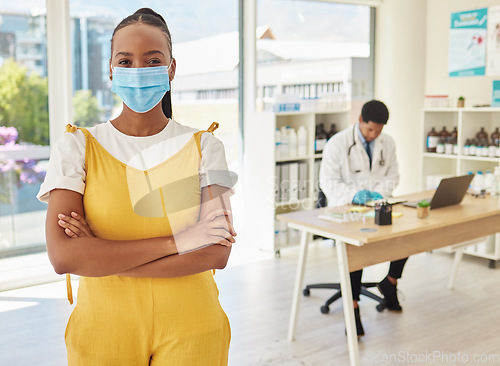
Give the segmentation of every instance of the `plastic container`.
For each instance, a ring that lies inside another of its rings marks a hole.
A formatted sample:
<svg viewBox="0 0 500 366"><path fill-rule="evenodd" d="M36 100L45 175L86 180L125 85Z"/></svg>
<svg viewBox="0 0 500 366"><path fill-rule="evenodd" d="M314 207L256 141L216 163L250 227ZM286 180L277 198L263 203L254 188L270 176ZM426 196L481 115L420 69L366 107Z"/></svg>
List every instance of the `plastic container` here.
<svg viewBox="0 0 500 366"><path fill-rule="evenodd" d="M444 139L442 136L439 140L439 141L436 146L436 150L435 152L439 154L444 154L445 152L445 146Z"/></svg>
<svg viewBox="0 0 500 366"><path fill-rule="evenodd" d="M473 190L479 193L481 190L485 188L485 179L484 175L482 171L478 171L474 178L473 179Z"/></svg>
<svg viewBox="0 0 500 366"><path fill-rule="evenodd" d="M278 158L282 157L282 141L280 129L276 128L275 133L275 154L276 158Z"/></svg>
<svg viewBox="0 0 500 366"><path fill-rule="evenodd" d="M493 173L490 171L486 171L486 173L484 177L484 188L485 188L487 193L491 193L493 189L494 179Z"/></svg>
<svg viewBox="0 0 500 366"><path fill-rule="evenodd" d="M496 145L492 142L491 142L488 148L488 157L495 158L496 156L497 149Z"/></svg>
<svg viewBox="0 0 500 366"><path fill-rule="evenodd" d="M300 126L297 132L298 145L297 152L300 157L306 156L307 154L307 130L305 126Z"/></svg>
<svg viewBox="0 0 500 366"><path fill-rule="evenodd" d="M467 156L470 155L470 145L471 143L469 139L467 139L464 144L463 151L463 155Z"/></svg>
<svg viewBox="0 0 500 366"><path fill-rule="evenodd" d="M287 128L288 138L288 144L289 154L287 154L291 157L296 157L298 148L297 133L295 129L288 126Z"/></svg>
<svg viewBox="0 0 500 366"><path fill-rule="evenodd" d="M469 153L468 155L472 156L476 156L476 146L477 142L473 139L472 139L469 146Z"/></svg>
<svg viewBox="0 0 500 366"><path fill-rule="evenodd" d="M289 155L288 135L287 128L286 126L282 126L280 129L281 135L281 157L284 158L288 157Z"/></svg>

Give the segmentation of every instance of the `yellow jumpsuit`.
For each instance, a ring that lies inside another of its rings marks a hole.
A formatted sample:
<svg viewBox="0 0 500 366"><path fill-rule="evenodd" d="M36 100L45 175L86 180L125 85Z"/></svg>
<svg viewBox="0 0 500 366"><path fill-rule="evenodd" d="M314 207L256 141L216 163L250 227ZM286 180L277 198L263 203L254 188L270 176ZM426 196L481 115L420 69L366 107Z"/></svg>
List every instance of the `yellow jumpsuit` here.
<svg viewBox="0 0 500 366"><path fill-rule="evenodd" d="M176 278L141 278L110 276L96 278L80 277L77 304L69 319L65 335L69 366L144 366L148 365L167 366L194 366L227 365L230 336L230 328L228 320L218 301L218 291L211 270L198 274ZM129 167L109 154L86 129L81 129L86 137L85 165L86 169L86 185L84 195L84 206L87 222L97 237L116 240L137 239L170 235L197 222L201 197L198 174L201 157L200 138L203 131L198 132L175 154L165 161L146 171ZM175 192L167 185L180 180L182 185L171 184ZM149 207L153 214L146 216Z"/></svg>

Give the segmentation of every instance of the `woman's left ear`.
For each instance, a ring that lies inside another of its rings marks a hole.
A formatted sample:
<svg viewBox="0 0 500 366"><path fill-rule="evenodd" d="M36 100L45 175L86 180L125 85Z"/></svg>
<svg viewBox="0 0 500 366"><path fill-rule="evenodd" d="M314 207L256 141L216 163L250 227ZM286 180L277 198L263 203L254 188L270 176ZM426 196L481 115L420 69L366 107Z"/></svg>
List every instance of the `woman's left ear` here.
<svg viewBox="0 0 500 366"><path fill-rule="evenodd" d="M169 69L169 80L172 82L175 76L176 68L176 59L174 58L173 57L171 65Z"/></svg>

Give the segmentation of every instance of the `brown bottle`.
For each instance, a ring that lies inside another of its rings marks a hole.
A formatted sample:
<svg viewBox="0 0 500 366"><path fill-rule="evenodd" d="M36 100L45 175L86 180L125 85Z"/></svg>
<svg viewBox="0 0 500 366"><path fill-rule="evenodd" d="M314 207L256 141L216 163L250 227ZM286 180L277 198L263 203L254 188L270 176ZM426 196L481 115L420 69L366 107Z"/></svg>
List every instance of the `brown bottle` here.
<svg viewBox="0 0 500 366"><path fill-rule="evenodd" d="M439 136L443 138L445 142L448 141L449 137L450 137L450 133L447 131L445 126L442 127L444 128L440 131Z"/></svg>
<svg viewBox="0 0 500 366"><path fill-rule="evenodd" d="M320 154L323 150L327 141L327 134L325 130L324 129L324 123L320 123L316 126L315 141L315 152Z"/></svg>
<svg viewBox="0 0 500 366"><path fill-rule="evenodd" d="M498 145L500 141L500 132L498 126L493 133L491 135L491 139L494 145Z"/></svg>
<svg viewBox="0 0 500 366"><path fill-rule="evenodd" d="M436 148L440 138L438 133L436 132L434 127L432 127L431 131L428 133L427 138L427 145L426 143L427 152L431 152L435 153L436 152Z"/></svg>
<svg viewBox="0 0 500 366"><path fill-rule="evenodd" d="M458 134L457 127L454 127L454 128L450 134L450 139L452 143L456 143L458 140Z"/></svg>
<svg viewBox="0 0 500 366"><path fill-rule="evenodd" d="M477 140L483 144L488 141L488 134L485 132L484 127L481 127L481 129L476 135Z"/></svg>
<svg viewBox="0 0 500 366"><path fill-rule="evenodd" d="M336 124L331 124L330 130L327 134L327 138L329 139L334 135L337 133Z"/></svg>

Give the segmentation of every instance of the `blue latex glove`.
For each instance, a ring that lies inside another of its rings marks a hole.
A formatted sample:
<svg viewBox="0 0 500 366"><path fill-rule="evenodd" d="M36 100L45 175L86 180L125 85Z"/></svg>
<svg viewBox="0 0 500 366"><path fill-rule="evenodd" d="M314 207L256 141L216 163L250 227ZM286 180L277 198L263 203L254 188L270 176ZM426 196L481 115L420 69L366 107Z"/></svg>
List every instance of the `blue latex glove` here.
<svg viewBox="0 0 500 366"><path fill-rule="evenodd" d="M361 190L357 192L353 198L352 203L362 205L366 204L366 202L371 200L371 192L367 190Z"/></svg>
<svg viewBox="0 0 500 366"><path fill-rule="evenodd" d="M373 191L371 193L371 199L372 201L379 200L383 199L383 197L380 193Z"/></svg>

